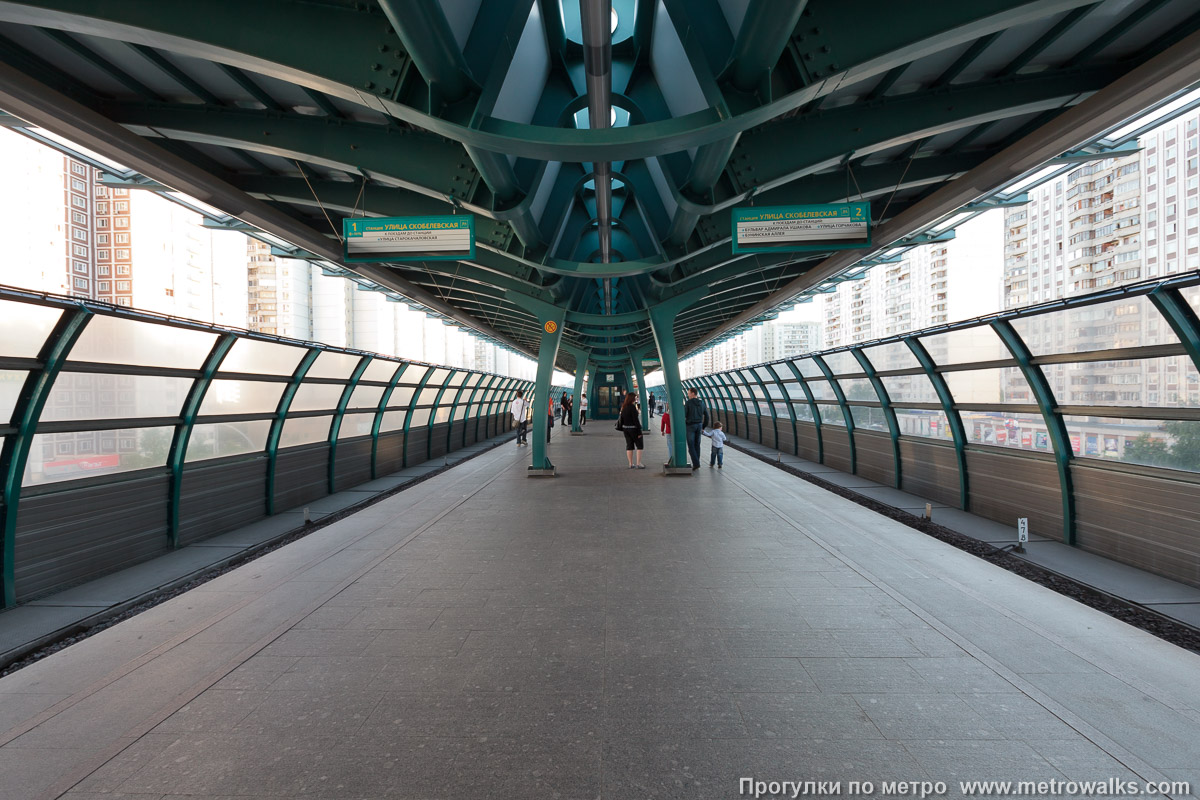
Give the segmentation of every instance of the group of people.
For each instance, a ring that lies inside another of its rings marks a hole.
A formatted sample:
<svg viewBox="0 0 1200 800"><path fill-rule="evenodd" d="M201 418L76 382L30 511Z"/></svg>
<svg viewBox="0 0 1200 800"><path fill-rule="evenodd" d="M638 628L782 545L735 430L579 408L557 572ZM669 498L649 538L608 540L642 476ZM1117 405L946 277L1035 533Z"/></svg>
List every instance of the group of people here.
<svg viewBox="0 0 1200 800"><path fill-rule="evenodd" d="M684 421L686 428L686 440L693 471L700 468L700 439L703 435L711 440L710 467L723 468L724 443L728 438L722 429L722 423L716 422L710 426L708 412L695 389L690 389L684 407ZM631 392L625 396L617 426L625 435L627 459L630 468L643 469L642 456L644 441L636 395ZM671 435L671 424L669 406L664 406L661 411L660 435L666 437L668 452L668 465L673 458L674 439Z"/></svg>
<svg viewBox="0 0 1200 800"><path fill-rule="evenodd" d="M693 472L700 467L700 436L708 437L712 443L709 467L723 468L724 443L728 440L720 422L710 423L708 412L695 389L689 389L684 408L684 423L686 427L686 441ZM616 427L625 437L628 468L633 469L645 469L642 459L644 444L644 431L642 427L637 392L626 392L621 403ZM518 391L509 408L517 428L516 443L517 447L528 446L527 437L532 405L525 397L523 389ZM661 409L660 435L667 437L668 465L673 458L674 439L671 435L671 422L669 406L664 405ZM574 398L564 391L557 406L562 425L573 424ZM556 413L554 397L548 397L546 438L548 444ZM588 405L586 393L580 397L580 424L585 426ZM653 407L655 397L651 394L648 401Z"/></svg>
<svg viewBox="0 0 1200 800"><path fill-rule="evenodd" d="M525 398L525 390L519 390L510 405L510 409L517 431L515 442L518 447L528 446L528 429L531 418L532 404L530 400ZM564 392L561 396L557 411L564 426L573 424L574 402L571 394ZM556 405L552 395L548 398L546 434L546 443L551 441L551 433L556 415ZM586 425L588 405L586 394L581 397L580 414L580 425Z"/></svg>

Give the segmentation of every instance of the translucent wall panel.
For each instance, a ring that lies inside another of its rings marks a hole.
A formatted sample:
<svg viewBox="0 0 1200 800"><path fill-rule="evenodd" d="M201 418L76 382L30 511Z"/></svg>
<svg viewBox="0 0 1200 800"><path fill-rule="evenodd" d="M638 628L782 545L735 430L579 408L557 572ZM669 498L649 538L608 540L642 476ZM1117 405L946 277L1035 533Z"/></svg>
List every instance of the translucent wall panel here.
<svg viewBox="0 0 1200 800"><path fill-rule="evenodd" d="M941 411L897 408L895 412L900 434L948 440L952 440L952 433L945 414Z"/></svg>
<svg viewBox="0 0 1200 800"><path fill-rule="evenodd" d="M824 374L812 359L799 359L794 362L803 377L823 377Z"/></svg>
<svg viewBox="0 0 1200 800"><path fill-rule="evenodd" d="M1064 418L1074 453L1077 457L1192 471L1200 471L1200 421L1170 421L1068 416Z"/></svg>
<svg viewBox="0 0 1200 800"><path fill-rule="evenodd" d="M1007 359L1012 359L1011 354L993 330L986 325L938 334L920 337L920 341L936 364L941 365L960 364Z"/></svg>
<svg viewBox="0 0 1200 800"><path fill-rule="evenodd" d="M387 387L382 386L360 385L355 388L349 401L348 408L354 409L373 408L377 408L380 401Z"/></svg>
<svg viewBox="0 0 1200 800"><path fill-rule="evenodd" d="M439 387L443 385L450 373L450 369L434 369L426 385Z"/></svg>
<svg viewBox="0 0 1200 800"><path fill-rule="evenodd" d="M882 408L876 407L851 406L850 410L856 428L864 428L870 430L889 432L889 428Z"/></svg>
<svg viewBox="0 0 1200 800"><path fill-rule="evenodd" d="M174 432L173 426L107 431L35 435L23 482L24 487L147 468L165 466Z"/></svg>
<svg viewBox="0 0 1200 800"><path fill-rule="evenodd" d="M864 378L840 378L838 383L848 401L867 401L878 402L880 398L869 380Z"/></svg>
<svg viewBox="0 0 1200 800"><path fill-rule="evenodd" d="M918 368L920 364L908 346L901 341L867 348L863 350L876 372L914 368Z"/></svg>
<svg viewBox="0 0 1200 800"><path fill-rule="evenodd" d="M410 422L410 429L415 429L428 423L430 416L430 409L427 408L423 409L415 409L412 413L412 418Z"/></svg>
<svg viewBox="0 0 1200 800"><path fill-rule="evenodd" d="M218 337L213 333L102 315L96 315L89 321L69 355L69 360L129 365L192 369L200 369Z"/></svg>
<svg viewBox="0 0 1200 800"><path fill-rule="evenodd" d="M863 371L862 367L852 353L847 351L842 351L823 356L823 359L833 374L837 375L844 374L861 374Z"/></svg>
<svg viewBox="0 0 1200 800"><path fill-rule="evenodd" d="M399 410L395 411L388 411L384 413L380 428L381 434L382 432L399 430L403 428L407 414L406 410Z"/></svg>
<svg viewBox="0 0 1200 800"><path fill-rule="evenodd" d="M20 394L28 375L27 371L5 370L0 370L0 424L5 424L11 422Z"/></svg>
<svg viewBox="0 0 1200 800"><path fill-rule="evenodd" d="M791 383L783 384L788 396L788 397L794 400L807 400L807 396L804 392L802 385L798 382Z"/></svg>
<svg viewBox="0 0 1200 800"><path fill-rule="evenodd" d="M187 395L193 384L193 379L142 375L117 375L63 372L58 376L41 416L41 421L58 421L112 419L132 419L146 417L179 417Z"/></svg>
<svg viewBox="0 0 1200 800"><path fill-rule="evenodd" d="M1047 452L1053 452L1046 426L1040 414L1011 413L999 410L980 412L969 412L965 411L960 413L968 443L1004 446L1020 449Z"/></svg>
<svg viewBox="0 0 1200 800"><path fill-rule="evenodd" d="M344 414L338 435L338 440L371 435L375 414L371 413Z"/></svg>
<svg viewBox="0 0 1200 800"><path fill-rule="evenodd" d="M797 421L813 421L813 416L811 406L806 403L793 403L792 407L796 417Z"/></svg>
<svg viewBox="0 0 1200 800"><path fill-rule="evenodd" d="M444 404L435 410L433 418L433 424L443 423L449 421L451 412L451 406Z"/></svg>
<svg viewBox="0 0 1200 800"><path fill-rule="evenodd" d="M1021 371L1014 367L942 373L955 402L963 404L1034 404L1036 401Z"/></svg>
<svg viewBox="0 0 1200 800"><path fill-rule="evenodd" d="M24 358L36 358L41 352L49 336L63 313L58 309L17 302L0 300L0 356Z"/></svg>
<svg viewBox="0 0 1200 800"><path fill-rule="evenodd" d="M1173 343L1179 341L1147 296L1140 296L1094 305L1073 307L1012 321L1013 328L1019 333L1033 355L1072 353Z"/></svg>
<svg viewBox="0 0 1200 800"><path fill-rule="evenodd" d="M271 425L271 420L258 420L254 421L198 424L193 427L185 459L189 462L228 456L262 452L265 448Z"/></svg>
<svg viewBox="0 0 1200 800"><path fill-rule="evenodd" d="M451 378L448 385L452 387L458 387L463 385L467 377L467 373L459 371L455 373Z"/></svg>
<svg viewBox="0 0 1200 800"><path fill-rule="evenodd" d="M928 376L923 374L898 376L884 376L880 379L888 393L890 400L894 403L939 403L940 400Z"/></svg>
<svg viewBox="0 0 1200 800"><path fill-rule="evenodd" d="M255 374L278 375L292 375L307 351L303 348L252 339L238 339L220 365L220 371Z"/></svg>
<svg viewBox="0 0 1200 800"><path fill-rule="evenodd" d="M390 382L396 371L402 364L399 362L376 358L372 360L365 369L360 379L362 381L372 381L386 383Z"/></svg>
<svg viewBox="0 0 1200 800"><path fill-rule="evenodd" d="M410 364L400 378L400 383L413 386L417 386L428 372L430 368L422 365Z"/></svg>
<svg viewBox="0 0 1200 800"><path fill-rule="evenodd" d="M441 390L440 388L426 388L421 391L417 401L417 405L432 405L436 399Z"/></svg>
<svg viewBox="0 0 1200 800"><path fill-rule="evenodd" d="M211 382L206 393L199 412L201 416L235 414L270 413L275 412L286 384L282 382L216 379Z"/></svg>
<svg viewBox="0 0 1200 800"><path fill-rule="evenodd" d="M337 407L345 387L337 384L314 384L304 383L297 390L289 408L289 411L331 410Z"/></svg>
<svg viewBox="0 0 1200 800"><path fill-rule="evenodd" d="M360 356L330 351L324 351L319 354L306 376L312 378L322 378L345 379L349 378L361 360Z"/></svg>
<svg viewBox="0 0 1200 800"><path fill-rule="evenodd" d="M402 386L396 386L388 400L388 408L398 407L407 408L411 401L415 391L412 387Z"/></svg>
<svg viewBox="0 0 1200 800"><path fill-rule="evenodd" d="M281 448L313 443L327 440L329 435L333 415L322 415L324 416L289 418L285 421L279 443Z"/></svg>
<svg viewBox="0 0 1200 800"><path fill-rule="evenodd" d="M1042 367L1060 405L1081 405L1168 408L1200 406L1200 376L1191 359L1185 356L1053 365Z"/></svg>
<svg viewBox="0 0 1200 800"><path fill-rule="evenodd" d="M836 402L837 398L829 382L825 380L811 380L806 382L814 400L819 401L825 400L826 401Z"/></svg>
<svg viewBox="0 0 1200 800"><path fill-rule="evenodd" d="M822 423L831 425L844 426L846 425L842 410L839 406L819 404L817 406L821 419Z"/></svg>
<svg viewBox="0 0 1200 800"><path fill-rule="evenodd" d="M771 374L769 369L765 366L761 366L754 369L753 371L756 376L763 381L763 383L769 386L775 382L775 378Z"/></svg>

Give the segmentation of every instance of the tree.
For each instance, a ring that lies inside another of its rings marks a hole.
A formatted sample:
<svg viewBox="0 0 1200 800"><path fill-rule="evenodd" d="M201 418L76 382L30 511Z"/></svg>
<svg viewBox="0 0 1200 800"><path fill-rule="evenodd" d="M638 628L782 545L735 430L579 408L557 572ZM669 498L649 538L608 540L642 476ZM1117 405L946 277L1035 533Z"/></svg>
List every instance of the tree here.
<svg viewBox="0 0 1200 800"><path fill-rule="evenodd" d="M1170 448L1170 466L1180 469L1192 471L1200 471L1200 422L1192 421L1169 421L1164 424L1164 429L1172 440Z"/></svg>
<svg viewBox="0 0 1200 800"><path fill-rule="evenodd" d="M1134 439L1126 443L1122 460L1131 463L1154 466L1168 466L1171 459L1170 448L1165 440L1152 437L1149 433L1142 433Z"/></svg>

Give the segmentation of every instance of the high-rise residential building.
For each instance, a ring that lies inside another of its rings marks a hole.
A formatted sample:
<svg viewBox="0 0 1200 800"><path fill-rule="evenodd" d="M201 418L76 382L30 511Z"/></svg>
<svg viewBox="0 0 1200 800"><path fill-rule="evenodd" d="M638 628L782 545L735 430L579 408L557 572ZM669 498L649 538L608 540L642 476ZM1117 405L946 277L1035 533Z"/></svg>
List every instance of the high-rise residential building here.
<svg viewBox="0 0 1200 800"><path fill-rule="evenodd" d="M821 324L815 321L783 322L776 320L765 323L763 327L763 346L762 361L768 362L792 357L821 348Z"/></svg>

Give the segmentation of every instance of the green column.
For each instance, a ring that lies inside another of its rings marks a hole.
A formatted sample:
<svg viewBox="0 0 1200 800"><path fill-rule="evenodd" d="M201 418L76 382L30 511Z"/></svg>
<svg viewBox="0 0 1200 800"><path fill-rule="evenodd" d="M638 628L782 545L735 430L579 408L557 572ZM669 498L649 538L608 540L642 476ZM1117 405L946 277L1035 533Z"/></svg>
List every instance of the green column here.
<svg viewBox="0 0 1200 800"><path fill-rule="evenodd" d="M777 364L768 364L764 366L773 378L781 394L781 400L785 405L788 411L793 431L793 454L798 456L798 432L797 421L793 404L784 384L781 379L776 368ZM774 400L768 397L769 400L774 407Z"/></svg>
<svg viewBox="0 0 1200 800"><path fill-rule="evenodd" d="M641 405L641 425L643 430L647 430L649 426L648 392L645 383L645 376L642 361L651 348L646 347L630 351L630 361L632 369L631 375L635 378L638 385L638 392Z"/></svg>
<svg viewBox="0 0 1200 800"><path fill-rule="evenodd" d="M466 446L467 425L469 424L469 414L474 399L486 376L473 371L468 371L468 375L455 398L455 403L452 409L447 437L447 453L451 452L456 449L460 449ZM458 448L452 448L452 441L453 425L457 417L463 420L463 429ZM471 386L471 379L472 375L479 375L479 379ZM460 405L465 406L462 416L457 415ZM462 403L463 395L469 391L465 404Z"/></svg>
<svg viewBox="0 0 1200 800"><path fill-rule="evenodd" d="M1055 458L1059 474L1062 503L1063 529L1063 542L1071 545L1075 545L1075 504L1070 466L1074 456L1065 422L1056 409L1057 405L1048 381L1041 369L1032 363L1032 356L1025 343L1007 320L997 320L989 323L1016 360L1034 396L1039 409L1047 426L1049 437L1055 452Z"/></svg>
<svg viewBox="0 0 1200 800"><path fill-rule="evenodd" d="M678 352L674 329L674 321L679 312L707 295L708 289L704 287L671 299L649 309L649 322L663 372L665 389L667 393L672 426L673 458L670 466L677 468L690 467L686 441L686 428L683 411L684 391L680 376Z"/></svg>
<svg viewBox="0 0 1200 800"><path fill-rule="evenodd" d="M791 372L804 395L812 415L817 441L819 463L824 463L823 432L823 426L819 411L812 393L799 369L792 360L785 363ZM789 404L791 399L789 395Z"/></svg>
<svg viewBox="0 0 1200 800"><path fill-rule="evenodd" d="M536 316L540 333L536 379L533 395L532 456L529 470L537 472L546 471L552 473L554 467L546 455L546 421L549 397L552 386L553 373L562 336L566 313L566 309L508 290L505 298Z"/></svg>
<svg viewBox="0 0 1200 800"><path fill-rule="evenodd" d="M1177 289L1161 287L1150 293L1149 298L1165 319L1188 353L1197 369L1200 369L1200 321L1196 314Z"/></svg>
<svg viewBox="0 0 1200 800"><path fill-rule="evenodd" d="M266 451L268 461L266 483L266 510L268 515L275 514L275 485L278 445L292 400L306 374L322 351L318 348L310 348L299 362L282 394L267 438Z"/></svg>
<svg viewBox="0 0 1200 800"><path fill-rule="evenodd" d="M856 450L854 432L854 421L844 393L835 379L831 370L821 356L813 354L811 358L821 371L828 382L842 411L846 428L849 447L851 473L857 473Z"/></svg>
<svg viewBox="0 0 1200 800"><path fill-rule="evenodd" d="M427 423L427 460L433 459L432 452L433 430L436 423L437 415L438 411L441 406L443 398L452 381L456 375L464 371L450 367L449 373L446 377L434 400L434 406L430 413Z"/></svg>
<svg viewBox="0 0 1200 800"><path fill-rule="evenodd" d="M576 365L573 399L572 432L582 432L582 427L580 423L584 377L590 364L591 350L575 347L563 342L560 347L565 350L575 359Z"/></svg>
<svg viewBox="0 0 1200 800"><path fill-rule="evenodd" d="M0 474L3 478L3 516L0 521L3 546L0 552L0 587L2 591L4 608L16 605L15 566L15 545L21 487L38 421L55 381L72 349L94 312L82 306L77 309L65 310L44 344L38 358L40 368L31 370L21 391L14 412L16 432L5 438L3 448L0 452Z"/></svg>
<svg viewBox="0 0 1200 800"><path fill-rule="evenodd" d="M408 362L401 362L396 369L380 399L373 422L372 431L371 476L373 480L378 477L377 462L378 441L382 422L388 404L396 386L408 366Z"/></svg>
<svg viewBox="0 0 1200 800"><path fill-rule="evenodd" d="M921 342L915 337L907 337L903 340L924 370L940 400L947 422L951 429L958 467L960 488L960 508L965 511L969 509L969 484L965 450L966 436L964 427L960 416L954 407L954 401L944 377L938 371L931 357Z"/></svg>
<svg viewBox="0 0 1200 800"><path fill-rule="evenodd" d="M329 456L327 476L328 480L328 492L333 495L336 491L336 464L337 444L342 422L351 397L365 371L372 359L372 355L364 355L356 366L342 392L330 426L329 437Z"/></svg>
<svg viewBox="0 0 1200 800"><path fill-rule="evenodd" d="M755 408L755 416L758 424L759 440L760 444L764 443L764 431L762 419L762 411L758 399L754 395L753 388L750 382L744 374L748 372L754 374L750 368L735 370L733 373L750 394L750 400L753 404ZM755 381L759 383L765 395L766 394L765 387L762 387L755 374ZM774 424L774 411L772 407L771 412L772 420Z"/></svg>
<svg viewBox="0 0 1200 800"><path fill-rule="evenodd" d="M889 429L894 460L895 475L894 480L895 487L899 489L901 485L901 461L899 443L899 427L894 410L891 405L890 397L883 383L879 378L873 366L866 355L858 348L852 348L851 352L860 365L876 392Z"/></svg>
<svg viewBox="0 0 1200 800"><path fill-rule="evenodd" d="M218 338L202 367L201 375L195 379L183 406L181 420L175 429L168 457L168 463L171 473L168 502L168 540L172 548L178 547L181 523L180 510L183 470L187 449L196 418L210 384L222 361L237 340L237 335L226 334Z"/></svg>

